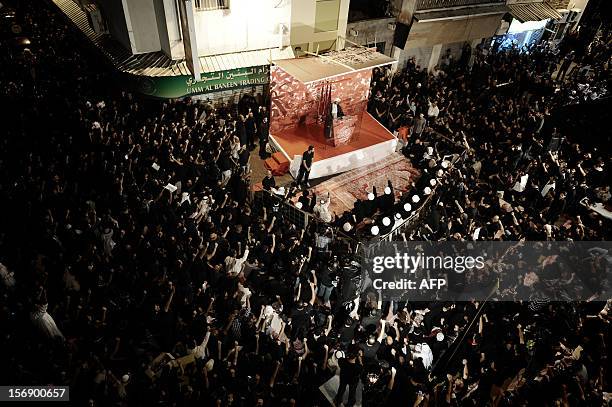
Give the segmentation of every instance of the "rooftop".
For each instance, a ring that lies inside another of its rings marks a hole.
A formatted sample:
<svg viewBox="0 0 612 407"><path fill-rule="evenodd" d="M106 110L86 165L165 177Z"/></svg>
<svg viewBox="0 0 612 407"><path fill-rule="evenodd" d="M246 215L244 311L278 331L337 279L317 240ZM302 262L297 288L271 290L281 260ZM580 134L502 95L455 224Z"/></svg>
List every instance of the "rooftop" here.
<svg viewBox="0 0 612 407"><path fill-rule="evenodd" d="M148 76L167 76L192 75L185 60L173 60L161 51L149 53L133 55L116 41L105 34L98 34L91 27L88 21L87 14L72 0L52 0L62 13L66 15L83 34L111 60L118 70L130 74ZM199 57L202 73L210 73L233 69L267 65L274 59L278 60L295 57L290 46L283 49L276 48L257 50L251 50L240 52Z"/></svg>
<svg viewBox="0 0 612 407"><path fill-rule="evenodd" d="M359 47L354 47L339 51L334 51L319 55L310 55L306 57L280 60L273 60L272 62L303 83L308 83L330 78L348 73L395 63L398 61L378 52L371 48Z"/></svg>

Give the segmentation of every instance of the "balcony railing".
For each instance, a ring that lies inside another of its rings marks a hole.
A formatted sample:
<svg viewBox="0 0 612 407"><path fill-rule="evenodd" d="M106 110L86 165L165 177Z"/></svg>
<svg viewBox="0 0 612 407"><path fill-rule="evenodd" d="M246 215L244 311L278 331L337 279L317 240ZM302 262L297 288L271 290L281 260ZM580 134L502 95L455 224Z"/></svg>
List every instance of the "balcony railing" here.
<svg viewBox="0 0 612 407"><path fill-rule="evenodd" d="M417 0L417 4L416 9L418 10L441 9L445 8L465 6L480 5L488 5L505 4L505 0Z"/></svg>

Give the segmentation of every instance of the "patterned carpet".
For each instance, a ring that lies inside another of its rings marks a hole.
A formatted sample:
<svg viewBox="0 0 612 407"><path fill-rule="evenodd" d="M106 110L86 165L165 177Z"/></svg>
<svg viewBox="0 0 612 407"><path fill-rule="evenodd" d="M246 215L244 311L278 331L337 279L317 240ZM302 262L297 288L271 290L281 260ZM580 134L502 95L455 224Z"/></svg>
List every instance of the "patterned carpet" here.
<svg viewBox="0 0 612 407"><path fill-rule="evenodd" d="M348 210L352 209L357 199L365 199L375 185L378 194L382 194L388 180L392 182L397 197L408 190L411 182L416 181L420 173L404 156L398 153L394 153L385 159L377 163L346 172L321 183L311 189L318 196L325 196L329 191L331 198L331 210L339 215Z"/></svg>

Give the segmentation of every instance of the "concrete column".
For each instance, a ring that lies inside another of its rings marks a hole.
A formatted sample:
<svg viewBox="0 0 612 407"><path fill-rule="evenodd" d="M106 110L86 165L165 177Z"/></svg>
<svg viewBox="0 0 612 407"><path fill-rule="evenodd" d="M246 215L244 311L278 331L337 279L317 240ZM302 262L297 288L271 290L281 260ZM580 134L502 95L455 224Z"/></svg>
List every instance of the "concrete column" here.
<svg viewBox="0 0 612 407"><path fill-rule="evenodd" d="M132 25L129 8L127 0L122 0L122 6L125 18L128 36L129 40L130 50L132 54L136 54L138 51L136 47L136 42Z"/></svg>
<svg viewBox="0 0 612 407"><path fill-rule="evenodd" d="M399 47L393 46L392 48L392 52L391 57L398 61L398 63L394 64L391 65L391 70L394 74L399 67L401 54L403 50Z"/></svg>
<svg viewBox="0 0 612 407"><path fill-rule="evenodd" d="M400 13L398 17L398 21L405 24L410 24L414 13L416 8L416 0L402 0L401 8L400 9Z"/></svg>
<svg viewBox="0 0 612 407"><path fill-rule="evenodd" d="M433 46L432 51L428 65L427 70L428 68L428 72L431 72L433 69L438 63L441 52L442 46L444 44L437 44Z"/></svg>
<svg viewBox="0 0 612 407"><path fill-rule="evenodd" d="M195 29L194 7L193 0L179 0L179 8L181 20L181 27L183 38L183 44L185 51L185 57L187 64L190 69L195 80L200 82L201 78L201 68L198 56L198 48Z"/></svg>
<svg viewBox="0 0 612 407"><path fill-rule="evenodd" d="M471 45L472 50L468 64L469 67L472 67L473 64L475 59L476 51L476 47L480 44L481 40L482 39L475 39L477 40L473 40L470 45Z"/></svg>

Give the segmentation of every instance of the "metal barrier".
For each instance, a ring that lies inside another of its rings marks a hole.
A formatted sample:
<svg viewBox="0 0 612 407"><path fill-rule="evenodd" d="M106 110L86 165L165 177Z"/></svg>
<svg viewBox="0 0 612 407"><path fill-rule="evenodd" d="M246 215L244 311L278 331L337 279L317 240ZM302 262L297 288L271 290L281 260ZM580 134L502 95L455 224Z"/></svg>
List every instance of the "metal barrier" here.
<svg viewBox="0 0 612 407"><path fill-rule="evenodd" d="M316 222L318 221L313 214L307 212L299 209L283 196L280 196L270 191L265 190L255 191L253 197L253 204L257 211L261 211L263 207L273 211L268 213L269 217L279 214L285 219L299 228L304 229L313 221Z"/></svg>

